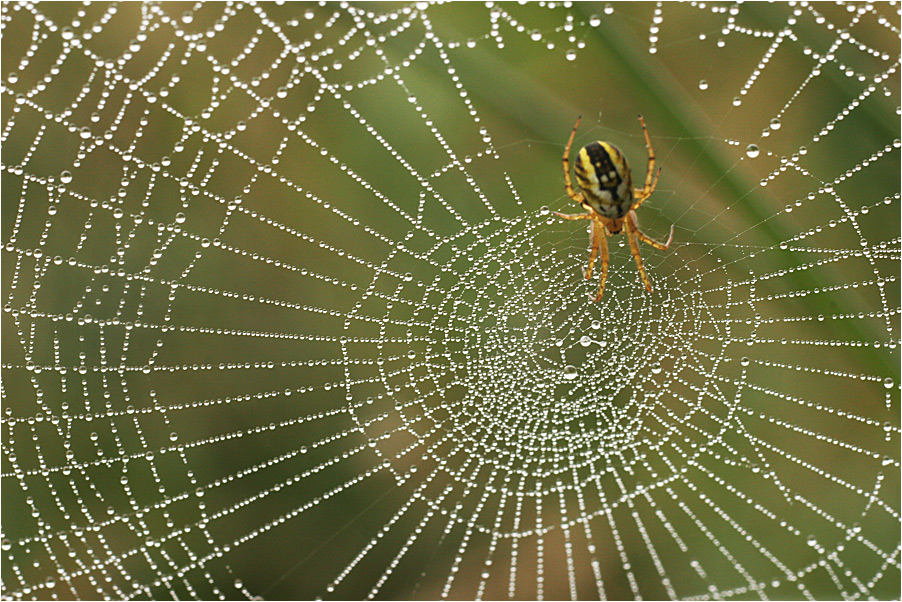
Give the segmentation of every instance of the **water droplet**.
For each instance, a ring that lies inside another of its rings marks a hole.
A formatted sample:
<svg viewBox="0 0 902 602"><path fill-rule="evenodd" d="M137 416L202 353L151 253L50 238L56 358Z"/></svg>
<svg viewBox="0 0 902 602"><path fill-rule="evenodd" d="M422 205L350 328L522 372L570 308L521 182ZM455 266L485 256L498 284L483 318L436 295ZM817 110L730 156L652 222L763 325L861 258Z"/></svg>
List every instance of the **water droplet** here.
<svg viewBox="0 0 902 602"><path fill-rule="evenodd" d="M66 170L67 171L62 171L60 174L60 181L65 184L70 184L73 179L72 173L71 172Z"/></svg>
<svg viewBox="0 0 902 602"><path fill-rule="evenodd" d="M662 368L660 364L660 363L655 362L657 363L652 364L651 367L651 372L654 374L659 374L662 372Z"/></svg>
<svg viewBox="0 0 902 602"><path fill-rule="evenodd" d="M755 158L760 155L760 150L758 146L754 144L751 144L746 147L746 155L750 158Z"/></svg>
<svg viewBox="0 0 902 602"><path fill-rule="evenodd" d="M775 118L770 121L770 125L769 126L771 130L776 130L780 129L781 125L781 121L779 119Z"/></svg>
<svg viewBox="0 0 902 602"><path fill-rule="evenodd" d="M563 370L563 377L568 380L572 380L578 377L578 371L576 367L571 365L566 365Z"/></svg>
<svg viewBox="0 0 902 602"><path fill-rule="evenodd" d="M601 322L597 320L593 320L591 323L591 328L597 330L601 328Z"/></svg>
<svg viewBox="0 0 902 602"><path fill-rule="evenodd" d="M707 81L703 79L704 80L700 80L698 84L698 88L703 91L708 89L708 83Z"/></svg>
<svg viewBox="0 0 902 602"><path fill-rule="evenodd" d="M582 346L587 347L592 344L592 339L587 335L583 335L580 339L579 341Z"/></svg>
<svg viewBox="0 0 902 602"><path fill-rule="evenodd" d="M598 27L601 23L601 19L599 15L592 15L589 20L589 25L592 27Z"/></svg>
<svg viewBox="0 0 902 602"><path fill-rule="evenodd" d="M565 58L569 61L572 61L576 59L577 55L576 51L572 49L568 49L565 54Z"/></svg>
<svg viewBox="0 0 902 602"><path fill-rule="evenodd" d="M742 357L740 360L740 365L746 367L744 366L748 366L750 363L750 359L747 357Z"/></svg>
<svg viewBox="0 0 902 602"><path fill-rule="evenodd" d="M186 216L184 213L180 212L175 215L175 222L179 224L183 224L186 220Z"/></svg>

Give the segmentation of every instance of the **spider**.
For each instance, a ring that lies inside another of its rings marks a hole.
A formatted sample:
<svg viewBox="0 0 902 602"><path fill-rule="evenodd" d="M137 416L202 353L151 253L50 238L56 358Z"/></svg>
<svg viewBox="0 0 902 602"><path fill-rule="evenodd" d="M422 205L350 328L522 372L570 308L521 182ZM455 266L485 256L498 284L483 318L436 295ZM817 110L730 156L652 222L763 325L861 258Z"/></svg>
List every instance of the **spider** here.
<svg viewBox="0 0 902 602"><path fill-rule="evenodd" d="M652 292L651 283L645 271L639 249L637 238L659 250L667 250L673 238L673 225L666 243L656 241L644 234L639 228L635 211L654 191L661 170L654 172L655 157L650 138L643 117L638 116L644 134L648 156L647 171L643 188L633 188L632 174L626 159L621 151L609 143L600 141L590 143L579 151L575 169L576 177L581 193L574 190L570 179L569 155L581 117L576 120L563 154L563 168L565 176L565 190L569 197L580 204L588 212L583 214L566 214L554 212L558 217L570 220L588 219L592 221L590 233L590 253L588 267L584 268L584 278L591 279L600 248L601 264L601 274L598 292L594 300L601 301L607 276L609 257L606 237L625 232L641 278L647 291Z"/></svg>

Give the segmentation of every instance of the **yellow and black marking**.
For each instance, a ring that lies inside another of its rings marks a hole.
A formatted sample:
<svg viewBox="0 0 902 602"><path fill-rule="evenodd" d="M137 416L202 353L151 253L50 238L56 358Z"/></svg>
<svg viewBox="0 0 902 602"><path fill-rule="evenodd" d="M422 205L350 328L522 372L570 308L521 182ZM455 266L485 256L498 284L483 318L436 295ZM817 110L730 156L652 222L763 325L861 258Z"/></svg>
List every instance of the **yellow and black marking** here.
<svg viewBox="0 0 902 602"><path fill-rule="evenodd" d="M619 219L626 215L632 206L633 193L631 172L625 157L615 146L600 141L591 143L580 150L575 166L576 178L585 198L585 202L598 214L610 219Z"/></svg>

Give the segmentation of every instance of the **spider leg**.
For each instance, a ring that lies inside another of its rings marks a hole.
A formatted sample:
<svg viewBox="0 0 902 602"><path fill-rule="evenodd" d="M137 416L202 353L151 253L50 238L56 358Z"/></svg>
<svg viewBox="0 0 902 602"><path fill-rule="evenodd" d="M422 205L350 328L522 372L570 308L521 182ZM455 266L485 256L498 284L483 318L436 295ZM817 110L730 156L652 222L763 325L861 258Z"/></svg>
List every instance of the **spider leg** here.
<svg viewBox="0 0 902 602"><path fill-rule="evenodd" d="M655 155L647 128L641 113L638 117L642 128L646 144L648 156L647 172L644 186L644 190L650 193L650 189L654 172L655 162Z"/></svg>
<svg viewBox="0 0 902 602"><path fill-rule="evenodd" d="M584 201L582 194L574 190L571 180L569 162L569 155L576 132L581 120L581 116L579 116L572 130L563 154L562 164L565 177L565 188L566 192L570 198L579 203L582 204Z"/></svg>
<svg viewBox="0 0 902 602"><path fill-rule="evenodd" d="M569 220L592 219L592 213L576 214L565 214L558 212L551 212L558 217Z"/></svg>
<svg viewBox="0 0 902 602"><path fill-rule="evenodd" d="M662 243L651 238L644 234L640 229L638 225L638 221L634 211L630 211L628 215L628 220L631 224L632 228L639 240L644 242L659 250L666 250L670 245L672 241L674 228L672 224L670 231L669 236L666 242Z"/></svg>
<svg viewBox="0 0 902 602"><path fill-rule="evenodd" d="M634 195L636 200L630 209L634 210L637 209L643 202L649 198L655 189L662 168L659 167L651 183L650 188L634 189Z"/></svg>
<svg viewBox="0 0 902 602"><path fill-rule="evenodd" d="M647 291L652 292L652 285L645 271L640 253L638 242L634 230L636 230L631 211L630 218L624 221L624 228L630 247L631 253L634 258L641 278Z"/></svg>
<svg viewBox="0 0 902 602"><path fill-rule="evenodd" d="M591 279L594 267L599 251L599 239L603 239L603 234L601 231L597 220L593 220L590 229L590 255L588 265L584 270L584 276L586 280Z"/></svg>
<svg viewBox="0 0 902 602"><path fill-rule="evenodd" d="M646 144L648 156L647 163L647 171L643 188L635 190L636 201L630 209L636 209L651 195L655 188L660 171L660 167L655 174L655 162L656 158L647 128L642 115L638 116L642 129Z"/></svg>
<svg viewBox="0 0 902 602"><path fill-rule="evenodd" d="M608 234L605 228L601 225L597 225L601 259L601 272L598 291L595 300L597 302L601 300L603 293L607 277L609 262L609 255L607 241L606 239Z"/></svg>

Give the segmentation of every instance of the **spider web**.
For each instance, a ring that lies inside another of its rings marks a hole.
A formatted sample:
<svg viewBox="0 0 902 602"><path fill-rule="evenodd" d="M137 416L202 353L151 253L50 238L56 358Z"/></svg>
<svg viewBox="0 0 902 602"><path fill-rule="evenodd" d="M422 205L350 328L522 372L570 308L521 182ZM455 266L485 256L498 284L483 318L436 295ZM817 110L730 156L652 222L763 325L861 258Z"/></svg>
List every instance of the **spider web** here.
<svg viewBox="0 0 902 602"><path fill-rule="evenodd" d="M778 598L898 598L900 585L899 380L899 4L428 4L380 5L236 3L2 4L3 361L2 366L2 595L7 599L92 598ZM645 233L660 238L676 225L670 250L641 249L655 292L645 293L623 237L611 238L611 271L602 302L590 302L597 284L579 275L587 257L585 224L554 219L549 211L577 211L563 192L559 156L577 114L585 115L574 149L596 139L613 141L639 167L645 162L637 109L644 113L663 172L657 190L638 212Z"/></svg>

